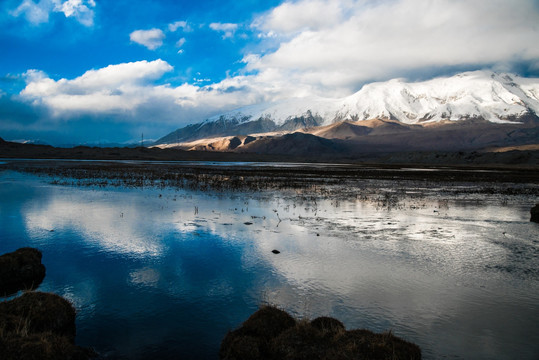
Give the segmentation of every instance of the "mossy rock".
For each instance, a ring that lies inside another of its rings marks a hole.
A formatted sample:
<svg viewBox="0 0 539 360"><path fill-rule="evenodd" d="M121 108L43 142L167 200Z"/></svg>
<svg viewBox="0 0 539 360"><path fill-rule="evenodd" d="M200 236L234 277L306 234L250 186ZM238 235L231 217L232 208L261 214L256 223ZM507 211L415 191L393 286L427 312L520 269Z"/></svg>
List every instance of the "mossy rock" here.
<svg viewBox="0 0 539 360"><path fill-rule="evenodd" d="M262 337L267 339L272 338L289 328L294 326L296 323L295 319L286 312L275 307L268 306L264 306L249 317L243 324L243 329L248 334L253 336Z"/></svg>
<svg viewBox="0 0 539 360"><path fill-rule="evenodd" d="M298 360L338 360L342 359L369 360L421 359L421 349L416 345L396 337L391 333L376 334L367 330L356 330L346 331L344 326L339 320L328 317L320 317L310 322L303 320L297 321L285 312L274 307L265 306L256 312L238 329L228 333L221 344L220 353L220 359L233 360L261 359Z"/></svg>
<svg viewBox="0 0 539 360"><path fill-rule="evenodd" d="M259 360L267 359L267 350L268 346L267 341L259 337L247 335L242 330L235 330L237 331L228 332L221 344L219 355L221 359L236 360L246 359Z"/></svg>
<svg viewBox="0 0 539 360"><path fill-rule="evenodd" d="M75 310L70 302L63 298L54 294L38 292L27 292L21 296L9 301L0 302L0 352L2 360L15 359L88 359L95 355L92 350L79 347L74 344L75 334Z"/></svg>
<svg viewBox="0 0 539 360"><path fill-rule="evenodd" d="M269 342L276 336L291 327L295 326L296 322L288 313L277 308L269 306L264 306L249 317L242 325L239 329L227 333L221 344L220 351L220 357L224 359L254 359L268 359L268 354Z"/></svg>
<svg viewBox="0 0 539 360"><path fill-rule="evenodd" d="M297 325L283 332L271 341L270 350L271 358L284 360L289 359L299 360L322 359L326 359L325 355L327 351L328 343L331 344L332 340L326 337L326 334L318 329L313 327L307 322L299 322Z"/></svg>
<svg viewBox="0 0 539 360"><path fill-rule="evenodd" d="M37 288L41 283L45 276L45 266L41 263L42 253L37 249L25 247L27 248L21 248L11 253L8 253L0 256L0 296L7 296L15 293L20 290L32 290Z"/></svg>
<svg viewBox="0 0 539 360"><path fill-rule="evenodd" d="M28 292L12 300L0 303L0 316L3 320L4 326L7 326L8 331L14 327L20 326L20 322L26 323L27 331L32 333L49 331L59 335L74 338L76 333L75 322L76 314L75 310L69 301L55 294L39 292ZM13 325L13 321L18 322Z"/></svg>
<svg viewBox="0 0 539 360"><path fill-rule="evenodd" d="M417 345L395 336L390 332L381 333L381 334L362 329L346 331L335 343L335 348L339 348L342 353L354 354L353 359L421 359L421 350Z"/></svg>
<svg viewBox="0 0 539 360"><path fill-rule="evenodd" d="M537 204L530 210L531 216L530 221L533 222L539 223L539 204Z"/></svg>
<svg viewBox="0 0 539 360"><path fill-rule="evenodd" d="M28 336L10 337L0 337L0 352L3 360L18 360L22 359L29 360L86 360L97 356L92 350L80 347L73 344L67 337L48 332L43 333L29 334Z"/></svg>
<svg viewBox="0 0 539 360"><path fill-rule="evenodd" d="M315 328L321 331L326 332L336 333L341 331L345 331L345 327L343 323L336 319L329 317L319 317L311 321L310 325Z"/></svg>

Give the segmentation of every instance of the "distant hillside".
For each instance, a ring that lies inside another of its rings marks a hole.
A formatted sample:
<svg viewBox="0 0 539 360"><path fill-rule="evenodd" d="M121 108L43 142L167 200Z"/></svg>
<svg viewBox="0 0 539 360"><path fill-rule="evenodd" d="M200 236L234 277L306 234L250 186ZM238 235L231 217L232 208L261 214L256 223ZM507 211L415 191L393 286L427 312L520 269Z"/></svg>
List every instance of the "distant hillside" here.
<svg viewBox="0 0 539 360"><path fill-rule="evenodd" d="M522 167L526 169L533 169L532 174L539 168L539 145L535 144L485 148L481 150L451 151L435 150L394 151L399 148L392 145L388 142L382 146L377 142L373 144L363 141L358 142L353 146L349 142L338 139L326 139L310 134L298 132L297 133L257 138L246 136L220 138L215 145L199 143L200 151L187 151L176 148L102 148L81 146L72 148L57 148L49 146L14 143L0 140L0 158L23 159L60 159L172 161L190 161L263 162L267 161L288 162L314 162L386 164L390 165L401 164L408 166L469 166ZM515 130L512 135L518 138L534 135ZM227 147L227 152L219 151L221 147ZM386 126L378 124L378 128L382 129ZM134 162L134 166L146 166ZM488 138L494 135L485 134ZM0 161L0 169L4 165Z"/></svg>
<svg viewBox="0 0 539 360"><path fill-rule="evenodd" d="M425 126L405 124L393 120L343 121L325 126L306 128L293 132L273 132L257 134L216 137L169 145L158 145L159 148L175 148L193 151L226 152L279 155L286 156L301 156L322 159L363 159L367 157L378 157L382 154L431 151L436 152L480 151L490 149L539 145L539 121L535 116L522 117L523 123L495 124L482 120L469 120L457 122L436 123Z"/></svg>

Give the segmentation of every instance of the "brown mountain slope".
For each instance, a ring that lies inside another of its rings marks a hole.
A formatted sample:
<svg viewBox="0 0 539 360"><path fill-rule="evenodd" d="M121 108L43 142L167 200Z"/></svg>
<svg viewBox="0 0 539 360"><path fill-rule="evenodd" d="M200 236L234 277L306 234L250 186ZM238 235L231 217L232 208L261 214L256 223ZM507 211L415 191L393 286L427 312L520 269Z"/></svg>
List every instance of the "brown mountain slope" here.
<svg viewBox="0 0 539 360"><path fill-rule="evenodd" d="M295 132L290 134L286 134L281 136L273 136L261 137L238 149L238 151L243 152L278 155L286 155L308 157L317 157L322 156L326 158L339 156L346 153L347 149L345 145L337 142L310 134L306 134L301 132Z"/></svg>
<svg viewBox="0 0 539 360"><path fill-rule="evenodd" d="M259 153L319 156L325 150L330 155L340 154L347 157L367 153L384 153L408 151L456 151L479 150L485 148L530 145L539 143L539 127L535 119L521 124L495 124L484 121L473 120L423 126L402 124L396 121L376 119L356 122L344 121L325 126L311 128L287 134L275 133L252 134L248 136L231 136L219 138L202 139L188 143L161 145L159 147L174 147L186 150L249 152Z"/></svg>

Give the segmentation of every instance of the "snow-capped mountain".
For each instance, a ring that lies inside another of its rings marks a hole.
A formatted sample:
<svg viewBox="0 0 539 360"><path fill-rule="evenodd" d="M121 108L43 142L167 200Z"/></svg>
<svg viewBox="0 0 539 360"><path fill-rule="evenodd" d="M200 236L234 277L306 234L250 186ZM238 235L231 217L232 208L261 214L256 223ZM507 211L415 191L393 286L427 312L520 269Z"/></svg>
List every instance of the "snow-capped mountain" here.
<svg viewBox="0 0 539 360"><path fill-rule="evenodd" d="M327 125L341 121L359 121L375 119L383 119L396 120L402 123L423 125L435 122L480 119L495 123L505 123L516 122L527 116L536 117L539 113L539 78L524 78L516 75L500 74L488 71L476 71L463 73L450 77L438 78L422 82L409 82L399 79L368 84L364 86L357 92L345 98L335 99L316 97L286 100L277 102L252 105L212 117L201 123L187 126L159 139L156 144L176 143L210 137L249 134L273 131L292 131L302 128Z"/></svg>
<svg viewBox="0 0 539 360"><path fill-rule="evenodd" d="M474 118L480 118L492 122L500 122L513 121L527 114L539 114L539 79L529 79L507 74L496 74L491 72L477 71L459 74L448 78L439 78L423 82L409 83L397 79L386 82L369 84L365 86L358 92L343 100L337 115L345 119L364 120L375 118L391 118L407 124L416 124L426 122L438 122L444 120L458 120Z"/></svg>

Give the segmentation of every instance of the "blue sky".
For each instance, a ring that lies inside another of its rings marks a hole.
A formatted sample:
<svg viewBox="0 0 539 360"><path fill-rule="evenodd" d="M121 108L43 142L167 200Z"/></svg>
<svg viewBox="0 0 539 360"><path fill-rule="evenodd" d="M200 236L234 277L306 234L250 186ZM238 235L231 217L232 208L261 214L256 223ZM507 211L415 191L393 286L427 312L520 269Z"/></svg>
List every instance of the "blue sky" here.
<svg viewBox="0 0 539 360"><path fill-rule="evenodd" d="M123 142L138 139L143 131L146 138L158 138L177 128L235 108L260 102L313 95L335 97L350 95L367 82L382 81L397 77L418 80L470 70L485 69L537 77L539 72L539 0L372 0L222 1L143 0L3 0L0 5L0 137L8 140L39 139L52 144Z"/></svg>

